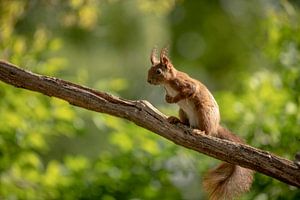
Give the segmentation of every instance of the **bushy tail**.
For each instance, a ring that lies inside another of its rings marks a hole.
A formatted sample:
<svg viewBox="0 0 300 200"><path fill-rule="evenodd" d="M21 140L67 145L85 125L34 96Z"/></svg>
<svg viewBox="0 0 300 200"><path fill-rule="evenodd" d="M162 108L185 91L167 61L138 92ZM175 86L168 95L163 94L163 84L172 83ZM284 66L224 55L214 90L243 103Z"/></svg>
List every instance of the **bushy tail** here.
<svg viewBox="0 0 300 200"><path fill-rule="evenodd" d="M224 162L214 169L209 172L204 179L203 185L209 196L210 200L230 200L249 190L251 186L253 179L253 171L242 167ZM236 142L243 143L241 139L234 135L226 129L220 126L218 133L218 137Z"/></svg>
<svg viewBox="0 0 300 200"><path fill-rule="evenodd" d="M210 171L204 179L203 185L205 189L209 195L210 200L230 200L249 190L251 186L253 178L253 171L236 165L228 164L230 163L222 163L215 169Z"/></svg>

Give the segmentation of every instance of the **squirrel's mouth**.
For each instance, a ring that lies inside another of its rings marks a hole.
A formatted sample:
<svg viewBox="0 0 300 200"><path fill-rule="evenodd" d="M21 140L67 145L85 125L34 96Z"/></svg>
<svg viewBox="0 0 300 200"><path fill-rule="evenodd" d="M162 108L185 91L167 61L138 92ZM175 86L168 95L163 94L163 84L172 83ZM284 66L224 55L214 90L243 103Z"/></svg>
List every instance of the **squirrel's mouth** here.
<svg viewBox="0 0 300 200"><path fill-rule="evenodd" d="M158 81L150 79L148 79L147 82L153 85L159 85L160 83Z"/></svg>

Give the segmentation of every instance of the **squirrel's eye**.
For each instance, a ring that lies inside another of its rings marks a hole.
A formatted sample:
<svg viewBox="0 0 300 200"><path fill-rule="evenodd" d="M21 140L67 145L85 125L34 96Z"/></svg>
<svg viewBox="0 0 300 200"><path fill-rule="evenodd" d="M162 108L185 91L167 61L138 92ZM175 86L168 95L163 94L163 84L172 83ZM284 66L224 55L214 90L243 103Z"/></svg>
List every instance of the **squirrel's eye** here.
<svg viewBox="0 0 300 200"><path fill-rule="evenodd" d="M156 74L161 74L162 72L162 70L161 69L157 69L156 72Z"/></svg>

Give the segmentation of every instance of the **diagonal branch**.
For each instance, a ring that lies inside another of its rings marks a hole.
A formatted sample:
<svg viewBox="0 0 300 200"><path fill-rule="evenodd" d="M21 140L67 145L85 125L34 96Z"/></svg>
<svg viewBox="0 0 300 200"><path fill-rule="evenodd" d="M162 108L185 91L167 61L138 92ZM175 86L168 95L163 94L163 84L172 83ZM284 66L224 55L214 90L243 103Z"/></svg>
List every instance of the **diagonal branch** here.
<svg viewBox="0 0 300 200"><path fill-rule="evenodd" d="M122 99L118 97L69 82L57 78L39 75L19 68L7 62L0 61L0 80L8 84L18 87L38 92L51 97L53 96L64 100L73 105L101 113L105 113L131 121L140 126L152 131L157 134L177 144L227 162L240 165L240 166L252 169L277 179L288 184L300 187L300 168L291 161L277 156L268 152L257 149L247 145L235 143L217 138L204 135L201 131L181 125L173 125L167 122L166 116L161 113L148 102L143 100L137 100L135 101Z"/></svg>

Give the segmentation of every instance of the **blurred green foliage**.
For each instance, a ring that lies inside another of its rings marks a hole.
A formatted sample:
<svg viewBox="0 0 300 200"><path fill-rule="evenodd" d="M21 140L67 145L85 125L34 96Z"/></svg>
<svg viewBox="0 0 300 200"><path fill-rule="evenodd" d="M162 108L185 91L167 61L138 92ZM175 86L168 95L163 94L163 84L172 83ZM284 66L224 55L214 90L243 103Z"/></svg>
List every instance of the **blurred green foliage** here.
<svg viewBox="0 0 300 200"><path fill-rule="evenodd" d="M38 73L62 78L122 96L128 98L150 100L165 113L176 115L177 106L163 103L163 90L146 84L146 73L149 66L149 52L153 46L171 45L170 55L175 66L204 82L213 92L220 106L223 123L254 146L290 159L299 151L300 141L299 127L300 123L300 68L299 61L300 33L299 26L300 14L299 1L254 0L250 1L226 0L201 1L165 0L161 1L153 0L105 0L101 1L89 0L52 0L48 1L28 0L24 1L12 0L2 0L0 4L0 58ZM0 199L101 199L105 200L122 199L206 199L201 187L201 176L218 163L212 158L184 149L127 121L73 107L62 101L0 83ZM266 176L256 173L252 190L241 198L258 200L277 199L300 199L300 193L297 189Z"/></svg>

